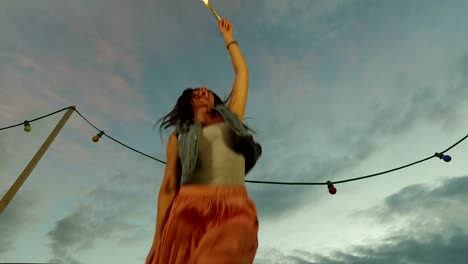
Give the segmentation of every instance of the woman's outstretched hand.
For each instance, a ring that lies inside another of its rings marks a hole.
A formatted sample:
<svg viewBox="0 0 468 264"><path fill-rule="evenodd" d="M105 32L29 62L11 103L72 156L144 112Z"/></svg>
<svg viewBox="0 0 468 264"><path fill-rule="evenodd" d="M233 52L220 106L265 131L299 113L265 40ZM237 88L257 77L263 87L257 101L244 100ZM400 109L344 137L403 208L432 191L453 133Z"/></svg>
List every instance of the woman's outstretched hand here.
<svg viewBox="0 0 468 264"><path fill-rule="evenodd" d="M233 37L233 28L232 24L229 20L225 19L221 19L218 24L219 28L219 30L225 42L228 43L235 39Z"/></svg>

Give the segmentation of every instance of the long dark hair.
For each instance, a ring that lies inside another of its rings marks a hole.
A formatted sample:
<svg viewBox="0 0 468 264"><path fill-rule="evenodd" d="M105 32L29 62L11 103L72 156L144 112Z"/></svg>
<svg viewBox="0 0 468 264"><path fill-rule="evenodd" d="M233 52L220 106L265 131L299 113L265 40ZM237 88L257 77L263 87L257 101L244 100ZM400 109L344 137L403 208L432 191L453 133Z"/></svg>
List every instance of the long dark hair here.
<svg viewBox="0 0 468 264"><path fill-rule="evenodd" d="M160 135L162 135L162 130L172 127L182 126L186 122L192 120L194 117L194 112L192 106L192 93L199 88L186 88L178 99L176 104L170 112L161 118L156 122L155 126L161 122L159 129ZM232 92L223 100L215 93L213 91L209 90L213 94L214 98L214 105L225 104L231 99ZM249 131L254 132L254 131L245 125L244 125Z"/></svg>
<svg viewBox="0 0 468 264"><path fill-rule="evenodd" d="M155 126L161 122L159 129L160 133L164 129L172 127L182 126L186 122L194 118L194 112L192 106L192 93L199 88L186 88L178 99L176 104L170 112L161 118L156 122ZM230 95L223 101L215 92L210 91L214 97L214 102L215 106L221 104L226 104L230 97Z"/></svg>

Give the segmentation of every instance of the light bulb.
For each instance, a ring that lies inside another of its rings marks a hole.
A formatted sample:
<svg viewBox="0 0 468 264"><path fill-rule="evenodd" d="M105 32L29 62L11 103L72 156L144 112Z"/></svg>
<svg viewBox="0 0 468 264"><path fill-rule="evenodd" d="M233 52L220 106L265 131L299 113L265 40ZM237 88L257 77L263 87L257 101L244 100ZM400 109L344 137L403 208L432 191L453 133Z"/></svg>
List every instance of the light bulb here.
<svg viewBox="0 0 468 264"><path fill-rule="evenodd" d="M451 156L440 153L435 153L435 156L445 161L446 162L450 162L452 158L451 157Z"/></svg>
<svg viewBox="0 0 468 264"><path fill-rule="evenodd" d="M100 131L98 134L92 137L92 141L96 143L97 142L98 142L104 133L104 131Z"/></svg>
<svg viewBox="0 0 468 264"><path fill-rule="evenodd" d="M28 121L24 121L24 131L26 132L30 132L31 130L31 126Z"/></svg>
<svg viewBox="0 0 468 264"><path fill-rule="evenodd" d="M337 190L334 186L330 181L327 181L327 182L329 193L333 195L336 194Z"/></svg>

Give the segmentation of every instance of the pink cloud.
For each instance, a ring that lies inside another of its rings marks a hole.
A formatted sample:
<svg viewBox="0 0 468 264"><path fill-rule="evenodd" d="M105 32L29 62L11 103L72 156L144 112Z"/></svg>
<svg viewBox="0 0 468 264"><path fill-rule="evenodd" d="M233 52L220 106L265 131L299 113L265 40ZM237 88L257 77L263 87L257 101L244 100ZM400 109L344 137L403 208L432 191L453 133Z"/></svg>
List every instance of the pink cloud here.
<svg viewBox="0 0 468 264"><path fill-rule="evenodd" d="M167 4L162 1L147 1L137 2L119 1L108 7L112 10L103 17L104 3L96 3L95 8L77 14L69 5L61 5L57 7L60 12L45 12L50 19L58 22L82 42L76 52L53 51L41 52L33 46L23 48L21 53L16 55L14 64L6 66L5 79L0 80L1 94L0 102L1 116L10 120L35 112L40 113L50 111L70 105L75 105L98 125L106 127L110 118L125 121L142 121L152 125L156 117L147 115L147 101L138 88L115 72L116 67L134 80L141 80L143 71L141 61L146 52L168 54L186 44L187 36L194 42L209 38L213 31L212 27L206 27L204 23L213 23L200 13L205 12L203 4L186 1L178 4ZM219 2L219 9L234 12L239 9L241 2L237 1ZM176 16L177 11L188 14L182 20ZM86 10L85 6L78 5L74 7ZM200 7L195 13L193 7Z"/></svg>
<svg viewBox="0 0 468 264"><path fill-rule="evenodd" d="M2 118L3 119L1 124L2 128L3 126L14 125L5 123L6 119L7 120L13 123L14 122L14 118L18 116L16 112L15 113L15 109L10 106L6 104L0 103L0 115ZM19 123L19 120L18 121Z"/></svg>
<svg viewBox="0 0 468 264"><path fill-rule="evenodd" d="M18 123L18 119L31 118L31 112L41 115L73 104L94 123L99 126L108 127L111 120L119 120L123 122L140 120L149 124L154 122L154 117L146 115L147 103L145 97L138 89L131 87L129 83L119 75L107 69L96 70L92 65L78 66L68 59L56 57L44 57L38 54L27 55L20 54L16 56L16 63L5 66L4 77L0 83L1 90L0 95L0 116L4 119Z"/></svg>
<svg viewBox="0 0 468 264"><path fill-rule="evenodd" d="M23 74L17 69L7 66L5 70L4 69L5 76L0 85L2 88L0 99L0 104L3 109L7 109L7 111L2 111L0 114L2 117L10 120L15 117L24 118L26 114L30 114L32 108L33 112L40 109L53 109L53 107L49 107L50 100L41 100L45 97L41 92L37 92L38 86L41 86L41 80L34 80L34 78L26 76L28 74ZM56 108L64 106L60 105Z"/></svg>
<svg viewBox="0 0 468 264"><path fill-rule="evenodd" d="M16 57L16 63L20 66L26 68L30 68L34 70L40 71L40 67L39 66L34 58L19 54L17 54Z"/></svg>
<svg viewBox="0 0 468 264"><path fill-rule="evenodd" d="M123 67L132 77L136 79L140 79L142 74L141 72L142 70L138 62L138 58L136 50L131 42L125 41L125 43L119 45L118 42L106 39L100 34L95 30L93 30L92 33L96 41L96 62L103 64L108 64L117 65Z"/></svg>
<svg viewBox="0 0 468 264"><path fill-rule="evenodd" d="M69 160L73 159L74 160L80 160L80 162L85 162L95 156L89 152L84 146L75 141L70 140L68 136L58 136L54 141L54 145L50 148L54 150L54 155L62 159Z"/></svg>
<svg viewBox="0 0 468 264"><path fill-rule="evenodd" d="M97 41L97 51L96 58L97 62L102 63L114 63L115 61L115 55L113 50L109 42L104 40L100 37Z"/></svg>
<svg viewBox="0 0 468 264"><path fill-rule="evenodd" d="M285 55L271 54L260 48L256 48L257 61L261 63L267 73L269 73L265 89L262 89L262 93L267 93L263 96L268 96L268 98L282 98L282 100L292 100L293 105L296 100L300 100L305 95L309 95L312 93L313 87L318 85L318 76L321 59L317 53L311 52L305 54L300 58L295 59Z"/></svg>

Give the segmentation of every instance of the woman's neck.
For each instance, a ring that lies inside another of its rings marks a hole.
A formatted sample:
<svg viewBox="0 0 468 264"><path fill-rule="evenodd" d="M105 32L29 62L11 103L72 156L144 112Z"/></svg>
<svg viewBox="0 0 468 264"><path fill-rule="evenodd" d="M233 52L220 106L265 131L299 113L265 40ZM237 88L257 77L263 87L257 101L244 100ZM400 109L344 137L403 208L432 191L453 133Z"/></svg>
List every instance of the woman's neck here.
<svg viewBox="0 0 468 264"><path fill-rule="evenodd" d="M220 121L220 117L219 117L214 113L212 108L201 108L203 109L198 109L198 110L195 114L195 119L199 122L200 122L202 126L210 125L212 124Z"/></svg>

